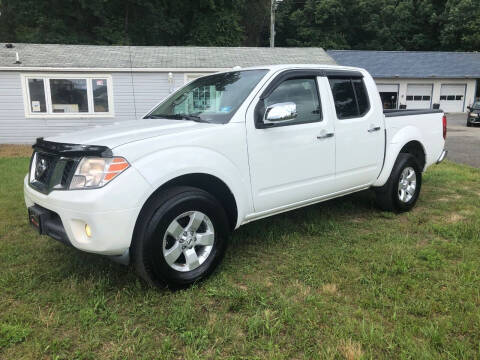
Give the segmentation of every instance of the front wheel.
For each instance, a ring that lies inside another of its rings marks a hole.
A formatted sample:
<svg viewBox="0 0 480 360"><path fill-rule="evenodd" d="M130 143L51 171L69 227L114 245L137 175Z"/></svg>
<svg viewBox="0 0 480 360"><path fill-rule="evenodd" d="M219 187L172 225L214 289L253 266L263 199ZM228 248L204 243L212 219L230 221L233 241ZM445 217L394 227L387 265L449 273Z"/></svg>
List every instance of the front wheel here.
<svg viewBox="0 0 480 360"><path fill-rule="evenodd" d="M379 188L375 189L377 204L382 210L400 212L408 211L414 207L420 192L422 181L422 173L417 161L412 155L404 153L400 153L396 161L389 178L386 184Z"/></svg>
<svg viewBox="0 0 480 360"><path fill-rule="evenodd" d="M142 211L136 226L132 250L133 262L139 275L152 285L157 286L165 284L173 288L186 287L208 276L215 268L223 257L229 232L228 219L222 206L212 195L200 189L189 187L176 187L159 193L149 200Z"/></svg>
<svg viewBox="0 0 480 360"><path fill-rule="evenodd" d="M472 125L472 123L471 122L467 120L466 126L469 127L473 126Z"/></svg>

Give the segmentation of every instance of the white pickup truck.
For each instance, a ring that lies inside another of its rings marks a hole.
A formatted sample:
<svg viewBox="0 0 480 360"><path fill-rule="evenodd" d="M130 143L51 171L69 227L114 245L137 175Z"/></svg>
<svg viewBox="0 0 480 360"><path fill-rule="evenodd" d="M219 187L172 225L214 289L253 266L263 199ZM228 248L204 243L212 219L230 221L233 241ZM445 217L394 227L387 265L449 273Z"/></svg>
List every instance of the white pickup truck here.
<svg viewBox="0 0 480 360"><path fill-rule="evenodd" d="M229 233L243 224L262 218L366 189L375 189L380 208L397 212L411 210L419 196L423 170L445 158L446 118L441 110L384 112L374 80L364 69L347 67L315 65L278 65L230 71L198 78L172 94L141 119L93 128L36 142L29 172L23 183L30 223L40 232L84 251L106 255L120 262L133 263L141 276L153 285L166 284L173 287L186 286L209 275L223 257Z"/></svg>

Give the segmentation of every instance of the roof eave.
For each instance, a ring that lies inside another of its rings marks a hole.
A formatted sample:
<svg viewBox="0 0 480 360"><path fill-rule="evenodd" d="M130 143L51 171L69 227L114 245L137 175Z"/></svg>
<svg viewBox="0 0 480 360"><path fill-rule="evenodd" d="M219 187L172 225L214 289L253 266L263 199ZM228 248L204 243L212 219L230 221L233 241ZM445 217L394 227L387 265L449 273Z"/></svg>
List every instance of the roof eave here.
<svg viewBox="0 0 480 360"><path fill-rule="evenodd" d="M41 72L214 72L230 70L233 68L216 67L206 68L187 67L185 68L105 68L97 67L93 68L89 67L54 67L24 66L9 66L7 67L0 67L0 71L23 71L34 72L32 71Z"/></svg>

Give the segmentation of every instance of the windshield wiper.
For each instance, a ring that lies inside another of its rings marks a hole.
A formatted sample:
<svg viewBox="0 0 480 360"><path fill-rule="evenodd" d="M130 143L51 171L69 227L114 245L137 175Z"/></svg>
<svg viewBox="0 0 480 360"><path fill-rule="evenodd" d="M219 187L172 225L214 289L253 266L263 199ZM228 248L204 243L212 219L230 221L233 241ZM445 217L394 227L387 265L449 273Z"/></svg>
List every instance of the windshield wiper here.
<svg viewBox="0 0 480 360"><path fill-rule="evenodd" d="M208 121L203 119L200 117L195 115L179 114L163 114L155 115L151 114L144 118L148 118L159 119L163 118L167 119L184 120L189 120L198 122L203 123L209 123Z"/></svg>
<svg viewBox="0 0 480 360"><path fill-rule="evenodd" d="M146 119L159 119L164 118L164 116L154 115L150 114L150 115L143 117Z"/></svg>

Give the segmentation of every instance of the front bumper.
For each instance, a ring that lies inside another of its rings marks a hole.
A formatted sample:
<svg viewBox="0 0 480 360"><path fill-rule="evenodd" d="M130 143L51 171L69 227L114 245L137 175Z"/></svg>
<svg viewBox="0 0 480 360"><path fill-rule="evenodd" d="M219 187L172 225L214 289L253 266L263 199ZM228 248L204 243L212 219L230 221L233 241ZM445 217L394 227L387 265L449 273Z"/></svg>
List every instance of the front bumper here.
<svg viewBox="0 0 480 360"><path fill-rule="evenodd" d="M480 124L480 116L468 116L468 122L474 124Z"/></svg>
<svg viewBox="0 0 480 360"><path fill-rule="evenodd" d="M446 157L448 153L448 151L444 149L439 157L436 162L436 164L438 164L442 162Z"/></svg>
<svg viewBox="0 0 480 360"><path fill-rule="evenodd" d="M48 194L39 193L28 184L28 175L24 180L24 195L27 208L40 207L58 216L51 216L55 221L48 221L47 226L55 231L46 229L45 234L83 251L105 255L121 256L127 253L130 247L136 220L143 204L151 191L151 187L145 180L134 168L130 168L117 178L103 188L87 190L79 190L53 191ZM87 236L85 229L87 223L91 229L91 236ZM63 235L60 231L63 226ZM52 236L53 231L57 236Z"/></svg>

